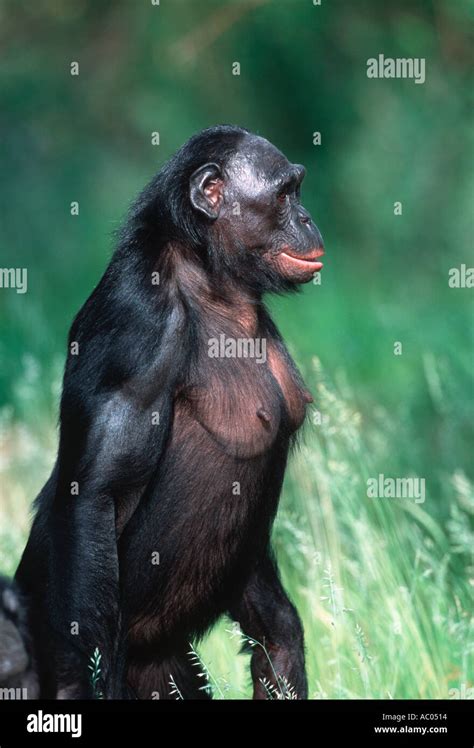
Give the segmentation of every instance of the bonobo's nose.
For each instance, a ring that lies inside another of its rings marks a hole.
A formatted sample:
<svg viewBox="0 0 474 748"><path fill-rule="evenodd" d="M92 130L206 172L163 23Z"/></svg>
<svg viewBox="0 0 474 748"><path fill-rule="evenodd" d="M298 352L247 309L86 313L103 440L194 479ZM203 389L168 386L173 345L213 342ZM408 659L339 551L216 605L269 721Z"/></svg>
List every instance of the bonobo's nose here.
<svg viewBox="0 0 474 748"><path fill-rule="evenodd" d="M324 245L323 240L318 228L312 219L311 215L306 210L302 209L299 214L299 221L305 226L305 244L310 242L311 246L324 251ZM307 230L309 234L306 234Z"/></svg>
<svg viewBox="0 0 474 748"><path fill-rule="evenodd" d="M315 246L324 253L323 251L324 249L324 244L322 236L318 228L314 224L313 232L315 240Z"/></svg>
<svg viewBox="0 0 474 748"><path fill-rule="evenodd" d="M312 223L312 219L310 213L305 209L301 206L300 207L298 213L300 222L304 224L310 224Z"/></svg>

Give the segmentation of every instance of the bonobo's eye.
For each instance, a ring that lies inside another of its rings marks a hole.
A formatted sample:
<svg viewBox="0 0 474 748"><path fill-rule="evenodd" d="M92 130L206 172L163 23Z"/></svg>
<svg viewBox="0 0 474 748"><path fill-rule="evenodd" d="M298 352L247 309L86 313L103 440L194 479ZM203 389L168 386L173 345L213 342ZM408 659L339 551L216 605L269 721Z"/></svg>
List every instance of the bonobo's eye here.
<svg viewBox="0 0 474 748"><path fill-rule="evenodd" d="M277 199L280 204L284 205L287 201L287 200L295 195L295 191L298 185L294 176L285 179L280 183L277 195Z"/></svg>

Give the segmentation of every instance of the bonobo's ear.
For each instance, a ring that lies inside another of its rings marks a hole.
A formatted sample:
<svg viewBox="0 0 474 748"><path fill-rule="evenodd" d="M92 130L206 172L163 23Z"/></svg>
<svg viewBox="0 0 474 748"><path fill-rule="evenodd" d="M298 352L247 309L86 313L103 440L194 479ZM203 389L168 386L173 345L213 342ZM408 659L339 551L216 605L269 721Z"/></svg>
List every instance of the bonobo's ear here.
<svg viewBox="0 0 474 748"><path fill-rule="evenodd" d="M190 199L193 207L206 215L209 219L216 219L219 215L220 209L223 199L223 177L219 166L214 163L207 163L196 170L192 175L190 179Z"/></svg>

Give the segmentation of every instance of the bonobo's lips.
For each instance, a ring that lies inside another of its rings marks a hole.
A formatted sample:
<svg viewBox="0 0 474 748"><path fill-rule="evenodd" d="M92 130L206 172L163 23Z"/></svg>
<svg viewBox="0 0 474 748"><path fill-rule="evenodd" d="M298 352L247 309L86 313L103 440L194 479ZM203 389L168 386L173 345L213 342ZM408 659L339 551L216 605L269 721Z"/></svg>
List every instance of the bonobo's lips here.
<svg viewBox="0 0 474 748"><path fill-rule="evenodd" d="M316 261L318 257L324 256L324 250L320 248L315 248L302 255L293 254L289 248L286 248L280 252L278 256L282 265L291 270L307 272L317 272L322 269L324 263Z"/></svg>

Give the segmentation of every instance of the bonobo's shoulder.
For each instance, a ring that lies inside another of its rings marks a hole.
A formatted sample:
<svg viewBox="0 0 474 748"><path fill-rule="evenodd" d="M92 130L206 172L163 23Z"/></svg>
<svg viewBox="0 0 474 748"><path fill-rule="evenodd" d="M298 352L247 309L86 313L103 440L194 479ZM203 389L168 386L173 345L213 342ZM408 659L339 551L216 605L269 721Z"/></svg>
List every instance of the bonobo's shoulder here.
<svg viewBox="0 0 474 748"><path fill-rule="evenodd" d="M191 330L183 305L159 289L152 294L146 289L124 285L112 289L109 277L104 279L91 295L77 315L70 329L64 387L65 393L76 400L83 393L114 391L132 381L139 387L142 382L148 382L152 376L159 377L160 372L168 367L175 370L184 367L188 353L191 349Z"/></svg>

